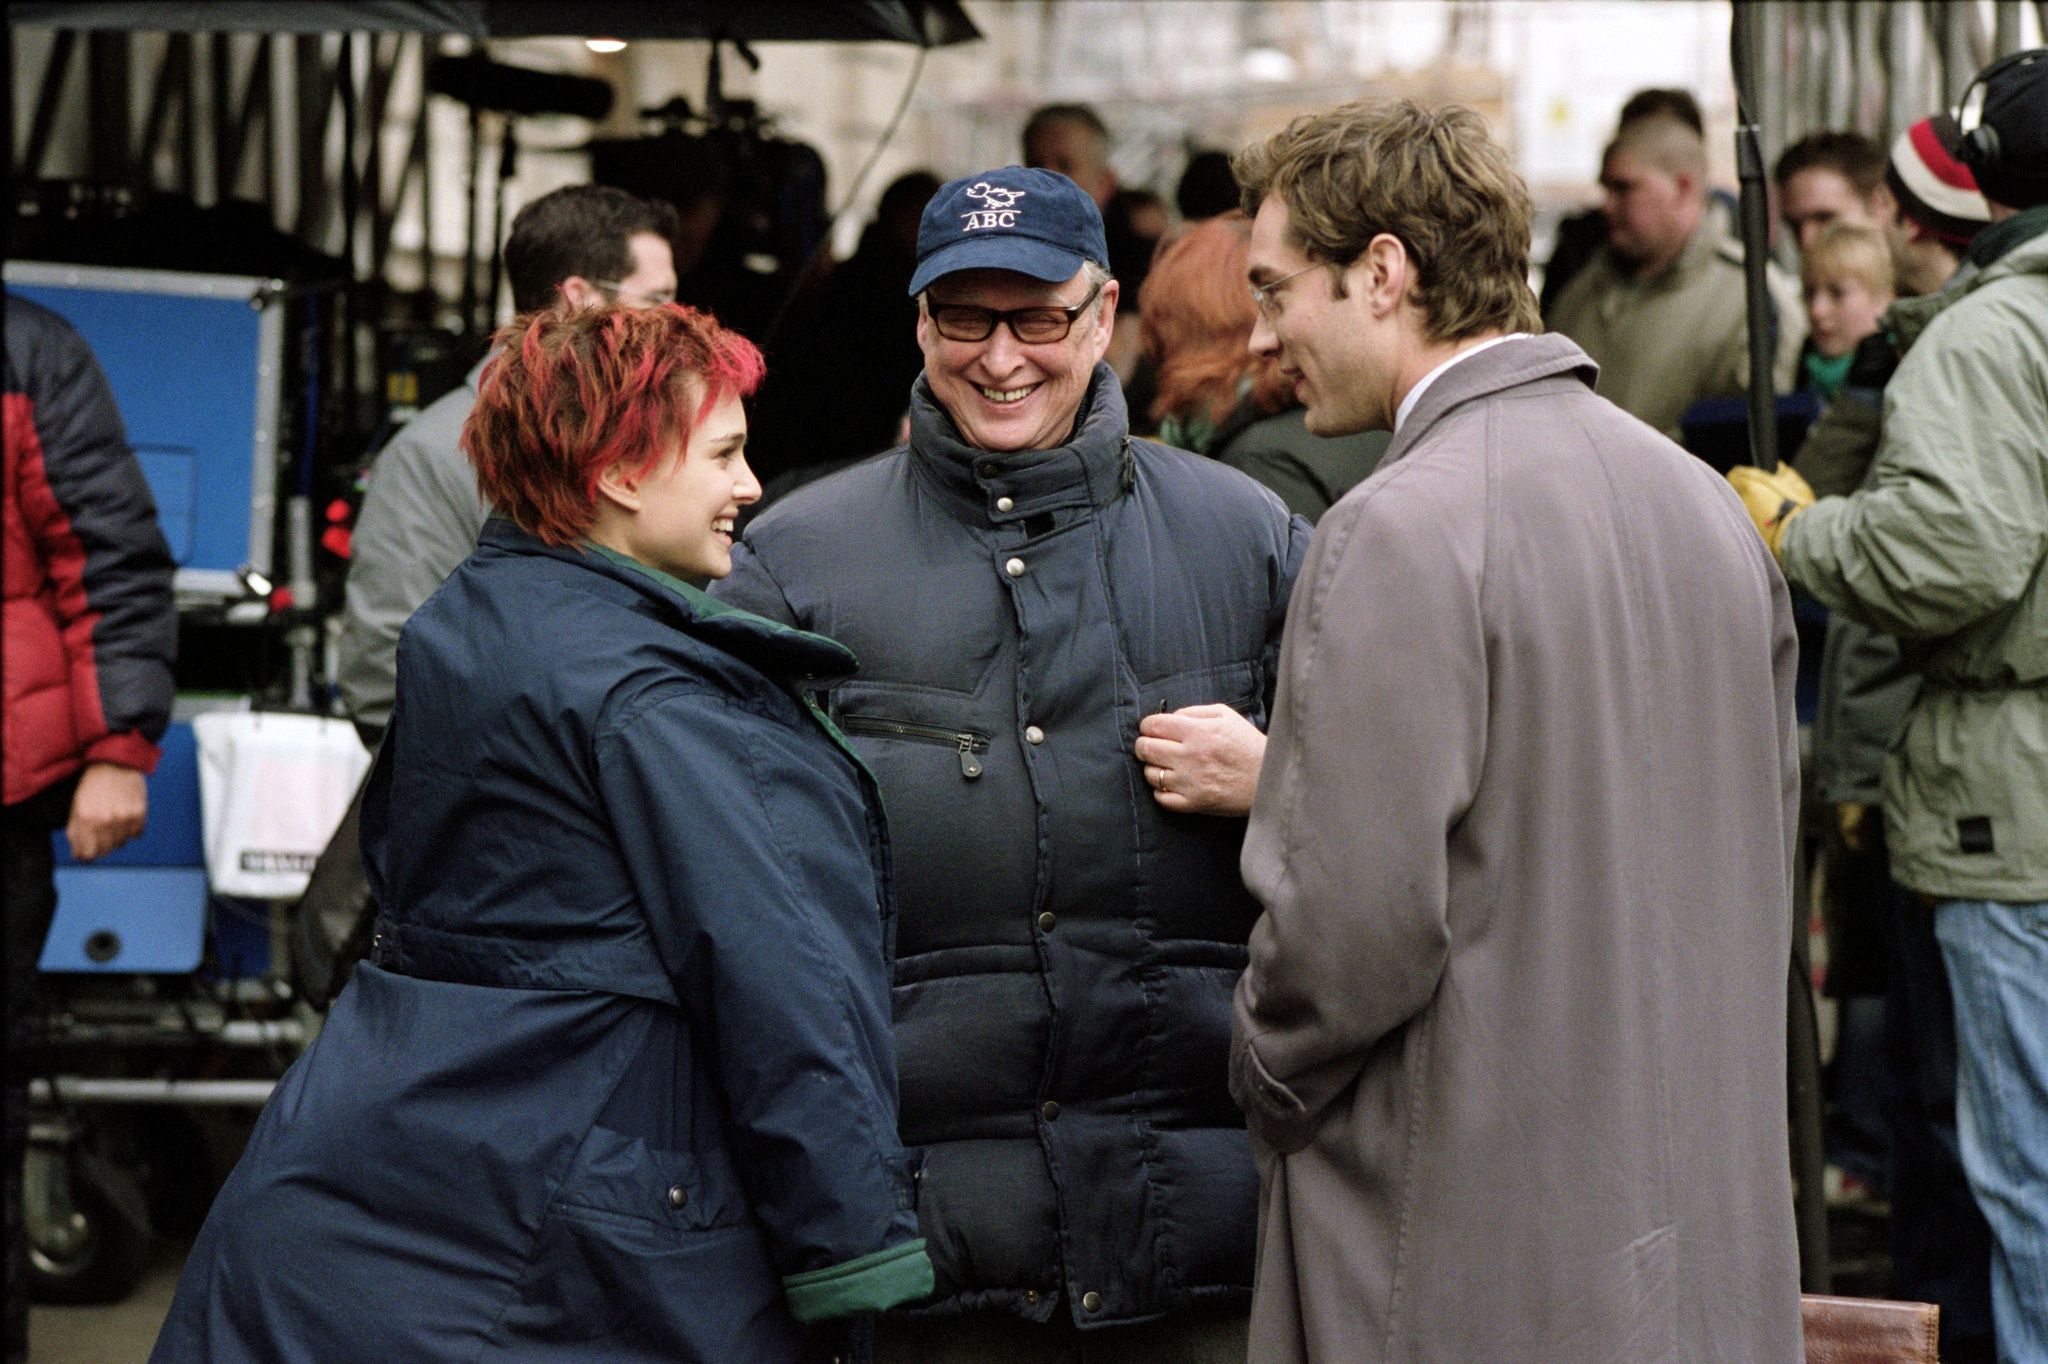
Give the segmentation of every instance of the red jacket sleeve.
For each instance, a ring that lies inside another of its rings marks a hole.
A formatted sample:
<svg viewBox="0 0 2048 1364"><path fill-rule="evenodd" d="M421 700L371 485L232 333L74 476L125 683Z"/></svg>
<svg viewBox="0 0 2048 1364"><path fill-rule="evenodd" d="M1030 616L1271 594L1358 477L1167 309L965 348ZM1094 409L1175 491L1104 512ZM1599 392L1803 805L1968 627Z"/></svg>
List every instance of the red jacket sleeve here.
<svg viewBox="0 0 2048 1364"><path fill-rule="evenodd" d="M151 771L171 708L177 627L172 584L173 564L141 466L128 445L110 387L84 340L58 316L11 293L7 299L7 431L14 509L44 579L38 596L56 623L68 678L72 731L81 761L107 761Z"/></svg>

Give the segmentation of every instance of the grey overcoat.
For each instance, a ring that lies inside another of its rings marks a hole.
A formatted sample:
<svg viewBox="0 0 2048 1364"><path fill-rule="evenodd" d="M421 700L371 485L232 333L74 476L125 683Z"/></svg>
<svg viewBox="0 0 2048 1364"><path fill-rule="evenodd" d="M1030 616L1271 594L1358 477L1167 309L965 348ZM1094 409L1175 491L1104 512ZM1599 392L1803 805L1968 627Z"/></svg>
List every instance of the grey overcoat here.
<svg viewBox="0 0 2048 1364"><path fill-rule="evenodd" d="M1738 500L1710 468L1592 392L1593 363L1568 339L1546 336L1508 341L1459 362L1426 390L1374 475L1334 506L1318 527L1288 613L1276 711L1241 865L1264 909L1236 997L1232 1090L1249 1113L1263 1192L1250 1359L1355 1364L1781 1364L1802 1354L1784 1096L1791 867L1798 785L1793 692L1796 647L1786 586Z"/></svg>

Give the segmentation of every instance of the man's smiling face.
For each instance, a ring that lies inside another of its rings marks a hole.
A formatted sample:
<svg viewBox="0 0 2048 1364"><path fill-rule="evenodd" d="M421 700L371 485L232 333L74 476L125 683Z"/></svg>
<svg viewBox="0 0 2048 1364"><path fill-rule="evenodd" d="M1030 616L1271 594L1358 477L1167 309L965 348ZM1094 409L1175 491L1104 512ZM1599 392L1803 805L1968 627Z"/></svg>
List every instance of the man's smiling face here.
<svg viewBox="0 0 2048 1364"><path fill-rule="evenodd" d="M1063 282L1047 283L1005 270L965 270L946 275L931 283L920 311L918 333L931 392L952 417L967 445L993 452L1047 449L1067 441L1094 369L1109 345L1118 287L1115 281L1106 282L1096 303L1077 316L1066 338L1032 345L1019 341L1008 325L998 323L987 338L972 342L954 341L940 335L930 316L933 306L964 305L1005 312L1030 307L1069 308L1084 301L1090 290L1085 269Z"/></svg>

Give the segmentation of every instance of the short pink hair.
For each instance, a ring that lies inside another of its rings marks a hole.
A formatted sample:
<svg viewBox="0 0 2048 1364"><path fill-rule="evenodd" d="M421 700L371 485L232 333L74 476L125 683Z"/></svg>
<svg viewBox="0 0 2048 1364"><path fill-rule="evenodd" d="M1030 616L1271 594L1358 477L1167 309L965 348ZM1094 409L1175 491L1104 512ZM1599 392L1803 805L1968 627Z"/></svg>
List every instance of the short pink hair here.
<svg viewBox="0 0 2048 1364"><path fill-rule="evenodd" d="M1251 398L1258 412L1271 414L1290 405L1292 387L1271 357L1254 357L1247 347L1259 314L1246 281L1251 225L1243 213L1234 211L1189 225L1160 243L1146 277L1140 305L1141 343L1157 370L1156 396L1149 414L1153 419L1198 417L1216 425L1224 421L1238 402L1238 384L1247 372L1254 376Z"/></svg>
<svg viewBox="0 0 2048 1364"><path fill-rule="evenodd" d="M461 445L476 469L480 491L493 508L548 545L579 540L594 519L599 476L623 461L645 474L664 454L687 447L692 426L727 396L751 397L765 373L762 354L749 340L693 308L672 304L651 309L616 305L571 310L550 308L519 316L495 335L496 353L482 374L478 402L462 430Z"/></svg>

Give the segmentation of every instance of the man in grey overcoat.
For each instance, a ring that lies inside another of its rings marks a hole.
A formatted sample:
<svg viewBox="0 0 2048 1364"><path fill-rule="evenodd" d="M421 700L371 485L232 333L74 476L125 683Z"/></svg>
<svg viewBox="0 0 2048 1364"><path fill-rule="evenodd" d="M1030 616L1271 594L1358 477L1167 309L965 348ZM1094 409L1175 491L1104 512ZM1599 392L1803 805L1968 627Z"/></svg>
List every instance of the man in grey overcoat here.
<svg viewBox="0 0 2048 1364"><path fill-rule="evenodd" d="M1792 616L1786 586L1737 500L1709 467L1593 392L1596 367L1572 341L1543 335L1525 275L1531 206L1504 153L1471 111L1357 103L1301 119L1235 162L1255 224L1248 270L1261 313L1251 348L1278 356L1317 435L1392 428L1386 460L1320 522L1288 613L1274 715L1241 866L1264 909L1236 995L1231 1090L1247 1111L1263 1185L1250 1358L1259 1361L1635 1364L1785 1364L1802 1356L1787 1138L1784 1029L1797 774Z"/></svg>

